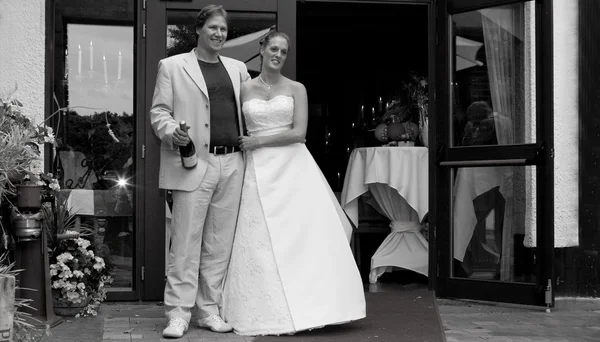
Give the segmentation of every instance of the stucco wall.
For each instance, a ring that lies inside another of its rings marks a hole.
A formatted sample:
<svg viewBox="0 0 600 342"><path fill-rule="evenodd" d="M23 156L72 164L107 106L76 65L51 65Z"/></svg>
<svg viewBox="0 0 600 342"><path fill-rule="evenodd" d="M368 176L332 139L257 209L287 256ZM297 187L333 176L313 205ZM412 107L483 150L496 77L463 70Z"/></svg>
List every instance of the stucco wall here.
<svg viewBox="0 0 600 342"><path fill-rule="evenodd" d="M579 218L579 144L578 67L578 2L571 0L554 0L554 105L555 173L555 246L559 247L578 246Z"/></svg>
<svg viewBox="0 0 600 342"><path fill-rule="evenodd" d="M44 119L44 112L45 42L45 0L0 0L0 96L5 97L17 89L13 96L24 103L23 112L38 123Z"/></svg>
<svg viewBox="0 0 600 342"><path fill-rule="evenodd" d="M18 87L15 96L25 104L25 112L38 120L44 119L44 108L45 28L45 0L2 0L0 4L0 45L2 49L0 56L0 92L4 95Z"/></svg>

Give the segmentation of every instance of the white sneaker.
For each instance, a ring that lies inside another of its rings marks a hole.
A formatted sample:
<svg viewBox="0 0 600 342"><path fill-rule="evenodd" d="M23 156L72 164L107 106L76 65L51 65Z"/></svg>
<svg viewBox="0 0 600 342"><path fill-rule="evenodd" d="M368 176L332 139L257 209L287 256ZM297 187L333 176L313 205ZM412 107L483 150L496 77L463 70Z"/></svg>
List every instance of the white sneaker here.
<svg viewBox="0 0 600 342"><path fill-rule="evenodd" d="M179 338L184 335L188 328L188 322L181 318L174 318L170 319L167 327L163 331L163 337L168 338Z"/></svg>
<svg viewBox="0 0 600 342"><path fill-rule="evenodd" d="M204 328L208 328L215 332L219 332L224 333L233 331L232 326L223 320L220 316L216 315L212 315L203 319L198 319L197 322L198 326Z"/></svg>

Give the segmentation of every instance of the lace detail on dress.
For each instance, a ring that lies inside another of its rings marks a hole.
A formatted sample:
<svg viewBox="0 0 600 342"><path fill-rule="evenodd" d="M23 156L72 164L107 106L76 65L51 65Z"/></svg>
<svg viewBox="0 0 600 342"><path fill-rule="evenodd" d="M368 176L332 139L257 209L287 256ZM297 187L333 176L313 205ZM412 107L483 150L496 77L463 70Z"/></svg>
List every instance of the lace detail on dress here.
<svg viewBox="0 0 600 342"><path fill-rule="evenodd" d="M243 103L242 108L246 122L247 128L250 133L262 130L270 129L289 125L293 124L294 101L293 97L285 95L279 95L269 100L255 99L248 100Z"/></svg>
<svg viewBox="0 0 600 342"><path fill-rule="evenodd" d="M236 333L242 335L254 335L281 334L295 331L293 323L271 245L271 241L260 200L256 180L252 155L248 156L239 216L234 240L234 244L224 292L225 296L224 300L227 314L226 319L234 328Z"/></svg>

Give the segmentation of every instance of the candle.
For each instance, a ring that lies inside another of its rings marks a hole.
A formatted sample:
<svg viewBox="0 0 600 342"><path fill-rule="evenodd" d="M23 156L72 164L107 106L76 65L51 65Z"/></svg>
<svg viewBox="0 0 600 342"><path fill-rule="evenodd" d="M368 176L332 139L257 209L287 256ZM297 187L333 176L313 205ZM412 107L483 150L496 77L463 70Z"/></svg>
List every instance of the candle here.
<svg viewBox="0 0 600 342"><path fill-rule="evenodd" d="M348 159L350 155L350 149L351 148L347 147L347 152L346 150L347 154Z"/></svg>
<svg viewBox="0 0 600 342"><path fill-rule="evenodd" d="M120 80L121 80L122 64L122 56L121 51L119 51L118 58L118 75L117 79Z"/></svg>
<svg viewBox="0 0 600 342"><path fill-rule="evenodd" d="M107 69L106 59L104 55L103 57L103 66L104 76L105 84L108 84Z"/></svg>
<svg viewBox="0 0 600 342"><path fill-rule="evenodd" d="M82 46L78 45L78 73L80 76L82 69L82 52L81 47Z"/></svg>
<svg viewBox="0 0 600 342"><path fill-rule="evenodd" d="M352 127L353 130L355 128L355 124L353 121L351 125Z"/></svg>
<svg viewBox="0 0 600 342"><path fill-rule="evenodd" d="M91 40L90 42L90 49L89 47L90 55L90 71L93 71L93 44Z"/></svg>
<svg viewBox="0 0 600 342"><path fill-rule="evenodd" d="M364 119L364 105L361 105L361 110L360 108L361 114L361 119Z"/></svg>
<svg viewBox="0 0 600 342"><path fill-rule="evenodd" d="M378 109L380 113L382 110L382 106L383 104L382 99L383 98L379 97L378 104Z"/></svg>
<svg viewBox="0 0 600 342"><path fill-rule="evenodd" d="M67 79L68 77L69 70L68 57L68 48L65 48L65 71L64 78Z"/></svg>
<svg viewBox="0 0 600 342"><path fill-rule="evenodd" d="M375 107L372 107L372 116L375 117Z"/></svg>
<svg viewBox="0 0 600 342"><path fill-rule="evenodd" d="M337 181L338 189L342 188L341 187L341 176L339 172L337 174Z"/></svg>

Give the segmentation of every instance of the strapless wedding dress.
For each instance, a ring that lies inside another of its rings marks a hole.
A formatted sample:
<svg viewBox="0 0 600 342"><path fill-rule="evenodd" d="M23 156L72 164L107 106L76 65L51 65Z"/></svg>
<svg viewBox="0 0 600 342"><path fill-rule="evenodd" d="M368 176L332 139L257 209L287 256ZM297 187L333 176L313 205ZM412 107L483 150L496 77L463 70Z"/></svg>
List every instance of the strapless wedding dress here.
<svg viewBox="0 0 600 342"><path fill-rule="evenodd" d="M364 318L366 311L362 281L349 245L351 226L324 177L305 145L300 143L279 147L260 148L247 153L245 175L239 214L231 259L224 286L223 299L223 316L233 327L236 334L253 336L285 334ZM257 99L247 100L242 107L250 136L276 134L292 128L294 104L293 97L280 95L268 101Z"/></svg>

